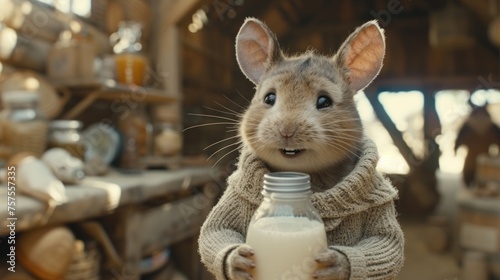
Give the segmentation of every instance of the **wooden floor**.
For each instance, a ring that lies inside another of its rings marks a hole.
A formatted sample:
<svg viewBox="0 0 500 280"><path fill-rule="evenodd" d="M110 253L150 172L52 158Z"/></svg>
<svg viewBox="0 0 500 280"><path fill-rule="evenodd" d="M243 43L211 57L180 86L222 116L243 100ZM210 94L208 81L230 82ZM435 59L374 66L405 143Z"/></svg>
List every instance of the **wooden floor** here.
<svg viewBox="0 0 500 280"><path fill-rule="evenodd" d="M406 244L405 249L405 264L397 279L400 280L459 280L459 269L458 264L451 252L446 252L441 254L437 254L429 251L424 238L425 226L423 223L408 222L403 222L402 224L405 235Z"/></svg>
<svg viewBox="0 0 500 280"><path fill-rule="evenodd" d="M402 218L401 224L405 235L405 264L397 279L400 280L456 280L460 279L460 269L457 258L453 254L452 250L448 250L442 253L435 253L430 251L426 243L425 234L427 227L426 222L409 221ZM457 206L455 198L457 192L461 187L461 182L460 175L446 174L438 174L441 196L441 200L440 204L436 210L436 214L447 217L452 223L455 222L457 211Z"/></svg>

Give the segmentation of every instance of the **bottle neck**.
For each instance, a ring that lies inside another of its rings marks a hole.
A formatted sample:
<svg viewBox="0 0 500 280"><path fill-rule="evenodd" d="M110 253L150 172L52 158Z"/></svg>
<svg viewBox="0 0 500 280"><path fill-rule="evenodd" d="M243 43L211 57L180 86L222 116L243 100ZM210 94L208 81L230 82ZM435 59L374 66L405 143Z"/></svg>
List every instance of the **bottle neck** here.
<svg viewBox="0 0 500 280"><path fill-rule="evenodd" d="M264 197L264 199L276 201L309 201L312 193L311 191L295 192L272 192L264 190L262 193Z"/></svg>
<svg viewBox="0 0 500 280"><path fill-rule="evenodd" d="M264 179L263 194L266 193L271 197L294 198L308 198L310 194L310 177L308 174L295 172L272 172L264 175Z"/></svg>

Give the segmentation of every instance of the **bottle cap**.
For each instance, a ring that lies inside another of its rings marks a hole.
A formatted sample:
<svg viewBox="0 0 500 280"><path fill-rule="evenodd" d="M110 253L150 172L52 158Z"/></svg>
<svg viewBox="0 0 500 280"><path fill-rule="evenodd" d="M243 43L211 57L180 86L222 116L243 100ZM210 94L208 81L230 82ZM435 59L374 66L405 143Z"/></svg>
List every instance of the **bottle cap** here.
<svg viewBox="0 0 500 280"><path fill-rule="evenodd" d="M264 191L271 193L301 193L310 191L310 177L308 174L296 172L272 172L264 175Z"/></svg>

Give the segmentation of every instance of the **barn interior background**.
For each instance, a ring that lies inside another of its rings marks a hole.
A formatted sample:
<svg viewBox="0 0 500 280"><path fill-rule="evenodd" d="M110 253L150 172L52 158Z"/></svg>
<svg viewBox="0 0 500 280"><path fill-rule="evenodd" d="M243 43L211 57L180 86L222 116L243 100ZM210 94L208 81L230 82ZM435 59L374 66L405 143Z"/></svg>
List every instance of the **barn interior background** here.
<svg viewBox="0 0 500 280"><path fill-rule="evenodd" d="M24 279L129 279L168 279L175 277L211 279L199 262L195 240L202 221L224 187L224 179L234 167L238 146L234 122L253 96L254 87L239 70L234 54L234 39L244 19L249 16L261 19L272 29L289 54L312 48L331 55L354 28L375 18L385 30L387 51L382 71L374 83L356 95L357 105L367 133L376 141L381 156L378 168L391 179L400 192L398 206L407 239L407 261L399 279L500 279L500 158L500 91L500 0L356 0L352 1L300 0L281 1L275 0L102 0L0 0L0 93L2 100L0 155L4 168L15 167L15 183L6 171L0 195L2 228L0 278L8 279L13 257L17 277ZM11 254L11 240L17 240L14 258Z"/></svg>

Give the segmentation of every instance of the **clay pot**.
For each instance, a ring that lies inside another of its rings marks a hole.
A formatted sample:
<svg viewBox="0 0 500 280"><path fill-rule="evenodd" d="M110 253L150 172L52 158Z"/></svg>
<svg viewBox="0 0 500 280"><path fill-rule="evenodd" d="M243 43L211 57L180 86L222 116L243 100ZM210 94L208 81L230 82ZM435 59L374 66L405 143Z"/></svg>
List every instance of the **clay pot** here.
<svg viewBox="0 0 500 280"><path fill-rule="evenodd" d="M19 260L24 267L35 276L41 279L62 279L73 258L74 247L75 238L73 234L67 227L60 226L58 227L47 227L36 229L20 235L17 248Z"/></svg>

